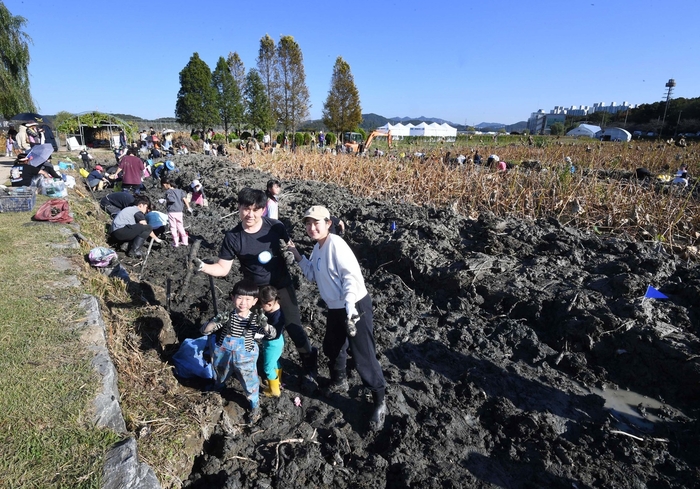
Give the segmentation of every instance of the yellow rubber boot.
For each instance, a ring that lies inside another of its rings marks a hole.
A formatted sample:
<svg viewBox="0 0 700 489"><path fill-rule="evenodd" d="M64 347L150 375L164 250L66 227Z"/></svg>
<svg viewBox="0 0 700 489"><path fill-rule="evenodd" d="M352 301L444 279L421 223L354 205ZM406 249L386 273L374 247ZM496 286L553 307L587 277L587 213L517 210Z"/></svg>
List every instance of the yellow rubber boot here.
<svg viewBox="0 0 700 489"><path fill-rule="evenodd" d="M272 380L268 380L268 385L263 391L263 395L267 397L280 397L281 394L280 389L280 382L279 378Z"/></svg>
<svg viewBox="0 0 700 489"><path fill-rule="evenodd" d="M277 374L277 379L280 383L281 386L282 369L275 369L275 370Z"/></svg>

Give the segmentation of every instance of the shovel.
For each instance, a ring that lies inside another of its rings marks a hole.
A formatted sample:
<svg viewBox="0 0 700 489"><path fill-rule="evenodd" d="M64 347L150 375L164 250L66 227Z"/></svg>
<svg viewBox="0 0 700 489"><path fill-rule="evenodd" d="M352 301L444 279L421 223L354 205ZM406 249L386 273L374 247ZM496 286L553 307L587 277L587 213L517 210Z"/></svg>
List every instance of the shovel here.
<svg viewBox="0 0 700 489"><path fill-rule="evenodd" d="M141 269L139 275L139 281L141 280L143 273L145 269L146 263L151 251L154 242L154 238L152 236L151 238L146 255L144 258Z"/></svg>

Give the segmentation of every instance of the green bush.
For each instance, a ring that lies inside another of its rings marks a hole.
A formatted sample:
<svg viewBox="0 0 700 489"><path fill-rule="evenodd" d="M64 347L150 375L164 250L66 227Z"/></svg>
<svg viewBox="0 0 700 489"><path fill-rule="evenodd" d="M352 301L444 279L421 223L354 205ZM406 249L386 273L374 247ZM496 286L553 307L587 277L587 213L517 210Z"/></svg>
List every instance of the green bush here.
<svg viewBox="0 0 700 489"><path fill-rule="evenodd" d="M213 137L213 141L218 143L220 142L224 142L225 138L225 135L221 133L215 133Z"/></svg>
<svg viewBox="0 0 700 489"><path fill-rule="evenodd" d="M199 141L200 139L200 138L199 134L195 132L195 133L191 135L191 139L194 141Z"/></svg>
<svg viewBox="0 0 700 489"><path fill-rule="evenodd" d="M304 145L305 140L304 139L304 133L302 133L297 132L294 136L294 142L297 147Z"/></svg>
<svg viewBox="0 0 700 489"><path fill-rule="evenodd" d="M304 133L303 134L303 144L306 145L310 145L314 139L310 133L306 132Z"/></svg>
<svg viewBox="0 0 700 489"><path fill-rule="evenodd" d="M335 145L336 141L336 137L334 133L327 133L329 134L325 134L325 145L327 146L331 146Z"/></svg>

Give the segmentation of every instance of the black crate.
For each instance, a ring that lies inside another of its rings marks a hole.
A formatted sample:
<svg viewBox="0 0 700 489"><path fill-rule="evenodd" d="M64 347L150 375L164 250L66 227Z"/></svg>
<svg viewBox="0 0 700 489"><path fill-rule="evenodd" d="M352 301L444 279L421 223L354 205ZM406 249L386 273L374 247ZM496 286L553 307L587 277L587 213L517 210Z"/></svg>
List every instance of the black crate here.
<svg viewBox="0 0 700 489"><path fill-rule="evenodd" d="M34 207L36 200L36 188L19 187L8 189L9 193L6 193L0 190L0 212L22 212L31 211Z"/></svg>

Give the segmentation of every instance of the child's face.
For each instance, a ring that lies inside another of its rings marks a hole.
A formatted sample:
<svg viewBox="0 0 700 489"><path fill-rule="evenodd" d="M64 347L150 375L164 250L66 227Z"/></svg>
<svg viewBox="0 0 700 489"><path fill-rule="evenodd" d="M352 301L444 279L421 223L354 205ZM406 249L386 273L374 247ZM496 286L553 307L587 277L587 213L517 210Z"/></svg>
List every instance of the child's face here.
<svg viewBox="0 0 700 489"><path fill-rule="evenodd" d="M277 309L278 303L277 299L264 303L262 303L262 308L264 312L269 312L267 313L273 312Z"/></svg>
<svg viewBox="0 0 700 489"><path fill-rule="evenodd" d="M233 303L239 315L243 316L247 314L256 303L257 303L258 299L252 296L246 295L241 295L235 294L232 298Z"/></svg>
<svg viewBox="0 0 700 489"><path fill-rule="evenodd" d="M280 185L276 184L275 184L270 188L270 192L274 195L278 195L281 193L281 189Z"/></svg>

